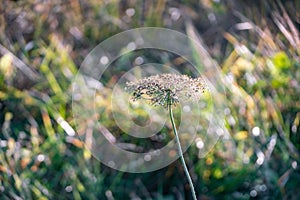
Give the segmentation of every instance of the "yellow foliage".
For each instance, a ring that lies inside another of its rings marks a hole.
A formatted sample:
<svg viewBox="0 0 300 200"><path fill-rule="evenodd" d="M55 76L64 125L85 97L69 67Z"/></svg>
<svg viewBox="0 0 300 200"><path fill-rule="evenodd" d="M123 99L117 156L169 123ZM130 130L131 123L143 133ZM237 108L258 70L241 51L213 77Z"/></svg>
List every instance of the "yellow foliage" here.
<svg viewBox="0 0 300 200"><path fill-rule="evenodd" d="M240 131L234 135L234 138L237 140L245 140L248 136L248 132L246 131Z"/></svg>
<svg viewBox="0 0 300 200"><path fill-rule="evenodd" d="M9 54L5 54L5 55L1 57L0 62L0 72L4 74L5 78L11 78L11 77L13 73L13 65L12 67L13 57Z"/></svg>

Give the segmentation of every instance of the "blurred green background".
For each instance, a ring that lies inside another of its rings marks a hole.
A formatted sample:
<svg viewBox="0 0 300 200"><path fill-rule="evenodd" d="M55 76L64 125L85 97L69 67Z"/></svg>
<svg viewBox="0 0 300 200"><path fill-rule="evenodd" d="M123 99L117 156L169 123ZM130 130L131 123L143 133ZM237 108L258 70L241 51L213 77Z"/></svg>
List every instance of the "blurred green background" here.
<svg viewBox="0 0 300 200"><path fill-rule="evenodd" d="M199 158L199 146L194 143L184 155L189 167L199 199L300 199L300 68L300 0L288 1L188 0L169 1L165 0L148 1L144 0L103 1L99 0L38 0L16 1L2 0L0 9L0 199L178 199L191 199L190 192L181 164L179 160L160 170L142 174L134 174L117 171L103 165L86 150L83 144L74 134L74 121L72 117L72 82L82 61L93 48L102 41L120 32L133 28L151 26L168 28L182 32L190 36L195 35L202 44L204 49L193 52L200 58L206 52L220 65L226 90L226 128L231 136L230 140L219 140L214 149L204 158ZM107 118L104 124L112 132L119 129ZM165 56L164 62L177 63L181 61L171 56ZM131 64L134 58L117 61L121 64ZM107 75L106 84L114 83L116 78ZM99 113L103 119L111 114L109 108L105 112ZM99 107L108 108L110 99Z"/></svg>

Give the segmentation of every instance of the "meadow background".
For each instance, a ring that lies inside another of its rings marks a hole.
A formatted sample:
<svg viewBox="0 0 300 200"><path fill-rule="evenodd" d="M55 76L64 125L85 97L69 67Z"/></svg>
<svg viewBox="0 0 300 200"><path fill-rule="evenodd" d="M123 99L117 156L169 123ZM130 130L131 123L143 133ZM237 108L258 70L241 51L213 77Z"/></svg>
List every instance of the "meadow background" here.
<svg viewBox="0 0 300 200"><path fill-rule="evenodd" d="M206 52L218 63L225 80L224 85L226 89L226 107L224 111L227 130L231 137L230 141L220 140L209 154L204 158L199 158L199 150L195 142L184 154L200 199L300 199L300 61L300 0L275 1L201 0L152 1L138 0L109 1L97 0L36 0L18 1L2 0L0 6L0 199L180 199L190 199L190 192L179 160L160 170L142 174L134 174L117 171L103 165L93 157L74 133L71 127L75 128L72 113L72 82L82 61L93 48L102 41L120 32L134 28L152 26L169 28L189 35L194 32L203 47L203 51L195 49L195 55L200 57ZM117 129L108 118L104 125L113 130ZM130 63L134 58L120 60L120 65ZM104 117L110 115L109 110L99 114ZM114 76L108 76L106 82L114 81ZM165 62L175 62L171 56ZM104 104L99 106L108 107Z"/></svg>

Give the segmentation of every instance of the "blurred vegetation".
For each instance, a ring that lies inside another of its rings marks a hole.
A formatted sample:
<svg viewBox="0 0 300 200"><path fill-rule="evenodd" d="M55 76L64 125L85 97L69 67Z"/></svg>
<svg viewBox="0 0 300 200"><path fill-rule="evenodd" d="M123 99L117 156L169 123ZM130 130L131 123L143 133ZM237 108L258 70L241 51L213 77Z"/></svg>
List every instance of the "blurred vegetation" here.
<svg viewBox="0 0 300 200"><path fill-rule="evenodd" d="M200 199L300 199L300 97L300 40L299 36L300 12L300 1L239 1L187 0L169 1L161 0L151 1L133 0L115 1L81 0L51 1L29 0L10 1L4 0L0 6L0 173L0 199L190 199L189 189L184 178L184 173L179 161L161 170L142 174L133 174L116 171L105 166L91 156L79 139L74 135L71 105L71 83L83 59L97 44L111 36L128 29L147 26L165 27L189 34L192 29L203 42L205 49L219 64L224 77L227 97L227 107L224 111L226 118L226 127L233 138L229 141L220 140L212 151L204 158L198 158L199 149L194 143L185 155ZM175 62L176 57L169 56L161 58L168 62ZM106 121L106 126L113 130L117 129L111 121ZM123 62L133 62L129 58ZM109 113L101 113L105 118ZM195 55L202 54L196 51Z"/></svg>

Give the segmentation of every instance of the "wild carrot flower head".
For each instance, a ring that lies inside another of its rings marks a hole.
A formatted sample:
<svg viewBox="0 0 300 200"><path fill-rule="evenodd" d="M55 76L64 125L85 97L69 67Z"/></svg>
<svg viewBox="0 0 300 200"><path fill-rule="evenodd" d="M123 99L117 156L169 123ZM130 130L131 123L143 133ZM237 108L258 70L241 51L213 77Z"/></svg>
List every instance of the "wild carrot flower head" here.
<svg viewBox="0 0 300 200"><path fill-rule="evenodd" d="M194 100L198 100L202 94L207 88L204 80L199 77L194 79L186 75L170 74L160 74L148 77L139 80L135 82L127 82L125 90L132 94L132 100L135 101L141 99L148 100L151 104L166 107L170 104L173 105L179 103L179 100L185 100L189 99Z"/></svg>

